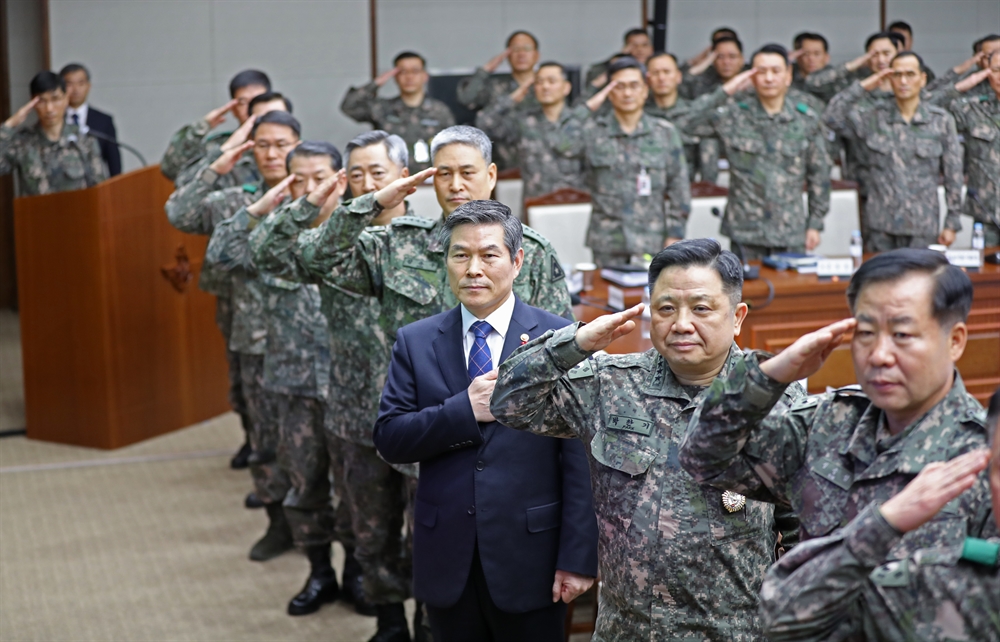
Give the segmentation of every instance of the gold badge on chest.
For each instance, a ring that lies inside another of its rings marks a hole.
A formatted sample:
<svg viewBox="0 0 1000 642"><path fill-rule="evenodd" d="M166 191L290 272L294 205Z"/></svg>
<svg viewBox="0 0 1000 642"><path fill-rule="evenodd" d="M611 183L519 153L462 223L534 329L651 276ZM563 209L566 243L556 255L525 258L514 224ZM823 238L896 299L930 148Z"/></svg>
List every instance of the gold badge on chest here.
<svg viewBox="0 0 1000 642"><path fill-rule="evenodd" d="M746 497L743 495L729 490L725 490L722 495L722 506L730 513L734 513L743 509L746 504Z"/></svg>

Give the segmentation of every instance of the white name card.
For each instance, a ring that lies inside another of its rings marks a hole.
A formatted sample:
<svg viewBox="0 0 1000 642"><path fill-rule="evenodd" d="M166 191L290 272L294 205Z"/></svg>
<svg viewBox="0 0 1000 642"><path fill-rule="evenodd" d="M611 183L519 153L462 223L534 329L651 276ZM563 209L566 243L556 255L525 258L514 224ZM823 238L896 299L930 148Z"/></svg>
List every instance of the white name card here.
<svg viewBox="0 0 1000 642"><path fill-rule="evenodd" d="M945 253L946 257L951 264L960 267L975 269L979 269L981 266L982 257L979 250L947 250Z"/></svg>
<svg viewBox="0 0 1000 642"><path fill-rule="evenodd" d="M852 275L854 267L852 258L826 258L817 260L817 276L820 278L838 276L844 276L849 277Z"/></svg>
<svg viewBox="0 0 1000 642"><path fill-rule="evenodd" d="M621 288L608 284L608 307L609 307L615 310L621 311L625 309L624 291Z"/></svg>

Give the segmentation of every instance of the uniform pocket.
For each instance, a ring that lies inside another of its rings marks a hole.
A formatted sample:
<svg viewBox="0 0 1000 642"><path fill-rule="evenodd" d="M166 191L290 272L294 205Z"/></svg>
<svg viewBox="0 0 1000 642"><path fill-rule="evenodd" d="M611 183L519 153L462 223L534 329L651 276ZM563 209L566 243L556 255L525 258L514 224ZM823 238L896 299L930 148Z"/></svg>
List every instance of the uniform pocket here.
<svg viewBox="0 0 1000 642"><path fill-rule="evenodd" d="M591 453L596 462L609 469L603 474L593 476L596 496L601 496L607 505L620 507L620 510L603 514L602 519L609 521L613 527L623 533L627 532L632 521L634 511L639 504L639 493L648 480L646 474L651 465L656 459L657 453L641 448L632 438L636 435L619 435L612 431L599 431L591 441Z"/></svg>
<svg viewBox="0 0 1000 642"><path fill-rule="evenodd" d="M82 161L74 155L68 155L63 158L62 168L64 175L68 178L74 181L82 180L85 175L84 167Z"/></svg>
<svg viewBox="0 0 1000 642"><path fill-rule="evenodd" d="M916 154L920 157L926 159L932 159L939 158L943 152L943 147L940 141L934 140L921 140L916 142Z"/></svg>
<svg viewBox="0 0 1000 642"><path fill-rule="evenodd" d="M404 266L394 265L386 276L385 286L397 293L422 305L428 305L437 298L437 289L418 274Z"/></svg>

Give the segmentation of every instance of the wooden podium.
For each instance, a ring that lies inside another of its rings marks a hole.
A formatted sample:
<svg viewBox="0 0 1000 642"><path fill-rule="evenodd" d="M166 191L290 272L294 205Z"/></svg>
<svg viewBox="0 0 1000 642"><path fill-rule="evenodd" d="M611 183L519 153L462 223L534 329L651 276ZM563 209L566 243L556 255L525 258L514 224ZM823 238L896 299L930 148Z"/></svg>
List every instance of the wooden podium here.
<svg viewBox="0 0 1000 642"><path fill-rule="evenodd" d="M197 423L227 411L228 381L223 339L214 322L215 298L196 287L207 238L180 233L169 225L163 207L174 186L154 166L121 175L87 190L15 199L15 233L28 438L102 448L116 448ZM189 275L183 254L190 256Z"/></svg>

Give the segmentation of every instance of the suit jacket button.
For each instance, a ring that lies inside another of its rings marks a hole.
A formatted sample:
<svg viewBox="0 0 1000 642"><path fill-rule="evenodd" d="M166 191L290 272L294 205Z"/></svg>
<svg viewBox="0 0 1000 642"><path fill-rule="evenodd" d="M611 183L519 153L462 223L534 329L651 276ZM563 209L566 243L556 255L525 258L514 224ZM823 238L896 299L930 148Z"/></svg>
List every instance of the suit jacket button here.
<svg viewBox="0 0 1000 642"><path fill-rule="evenodd" d="M475 507L474 505L469 507L467 512L468 512L469 515L474 515L476 511Z"/></svg>
<svg viewBox="0 0 1000 642"><path fill-rule="evenodd" d="M476 470L478 471L482 471L485 467L485 463L482 461L478 461L476 464Z"/></svg>

